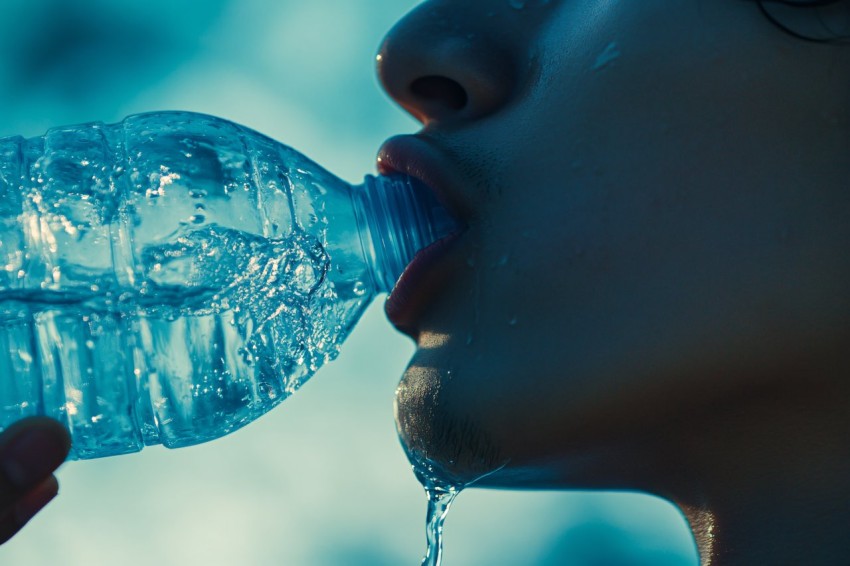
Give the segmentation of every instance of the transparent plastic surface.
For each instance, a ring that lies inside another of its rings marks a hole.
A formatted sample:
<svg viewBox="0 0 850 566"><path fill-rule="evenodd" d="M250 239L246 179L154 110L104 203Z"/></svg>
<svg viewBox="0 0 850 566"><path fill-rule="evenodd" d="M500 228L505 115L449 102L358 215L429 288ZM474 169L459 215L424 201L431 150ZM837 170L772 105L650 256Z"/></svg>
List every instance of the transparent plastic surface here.
<svg viewBox="0 0 850 566"><path fill-rule="evenodd" d="M40 139L0 139L0 429L27 415L44 414L68 424L73 436L72 458L89 458L139 451L146 443L177 447L206 441L236 430L280 403L339 351L339 347L376 293L392 284L399 273L376 275L387 262L364 251L364 243L387 238L366 232L382 222L364 218L351 187L295 151L253 131L216 118L182 111L134 115L117 125L89 124L53 129ZM409 262L413 252L403 251L392 265ZM391 181L410 187L410 180Z"/></svg>

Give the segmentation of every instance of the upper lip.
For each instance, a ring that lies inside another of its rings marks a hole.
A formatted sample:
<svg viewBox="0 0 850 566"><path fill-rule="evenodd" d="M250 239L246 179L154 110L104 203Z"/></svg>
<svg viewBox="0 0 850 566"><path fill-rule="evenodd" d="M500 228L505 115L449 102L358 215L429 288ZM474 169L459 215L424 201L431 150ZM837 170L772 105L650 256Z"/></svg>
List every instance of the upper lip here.
<svg viewBox="0 0 850 566"><path fill-rule="evenodd" d="M465 224L468 217L468 208L463 201L460 181L453 173L453 168L449 166L449 162L442 149L429 139L420 135L401 135L389 139L380 148L377 158L377 168L380 174L401 173L420 180L433 191L438 200L454 218Z"/></svg>

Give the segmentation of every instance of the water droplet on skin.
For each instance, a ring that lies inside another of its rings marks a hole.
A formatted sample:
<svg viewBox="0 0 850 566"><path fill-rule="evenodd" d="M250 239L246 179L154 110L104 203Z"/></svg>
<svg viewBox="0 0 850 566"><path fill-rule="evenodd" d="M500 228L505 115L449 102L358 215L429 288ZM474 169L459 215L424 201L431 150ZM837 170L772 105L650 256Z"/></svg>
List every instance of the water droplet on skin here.
<svg viewBox="0 0 850 566"><path fill-rule="evenodd" d="M517 10L521 10L529 6L529 0L508 0L509 6ZM544 5L549 4L550 0L538 0L537 4ZM494 14L492 12L488 12L488 18Z"/></svg>
<svg viewBox="0 0 850 566"><path fill-rule="evenodd" d="M617 42L610 42L603 51L603 52L599 54L593 66L593 71L599 71L610 64L621 56L621 53L619 48Z"/></svg>
<svg viewBox="0 0 850 566"><path fill-rule="evenodd" d="M510 258L510 254L509 253L505 253L500 257L494 265L493 267L495 268L499 268L504 267L508 264Z"/></svg>

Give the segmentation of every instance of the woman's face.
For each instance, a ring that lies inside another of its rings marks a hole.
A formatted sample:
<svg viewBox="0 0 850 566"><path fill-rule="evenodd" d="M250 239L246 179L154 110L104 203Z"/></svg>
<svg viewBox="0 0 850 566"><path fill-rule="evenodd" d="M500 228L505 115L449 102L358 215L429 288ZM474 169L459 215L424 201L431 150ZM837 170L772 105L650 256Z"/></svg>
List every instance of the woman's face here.
<svg viewBox="0 0 850 566"><path fill-rule="evenodd" d="M416 340L418 347L396 394L397 421L402 440L414 455L430 459L465 481L504 466L484 481L493 485L653 488L650 480L675 464L683 429L710 425L713 411L779 380L804 381L800 370L828 358L850 312L850 222L850 133L850 51L805 43L783 34L765 20L754 3L735 0L526 0L429 0L391 30L379 56L379 75L391 97L425 124L415 140L394 141L380 158L383 168L405 170L432 182L468 228L402 296L391 296L387 308L394 323Z"/></svg>

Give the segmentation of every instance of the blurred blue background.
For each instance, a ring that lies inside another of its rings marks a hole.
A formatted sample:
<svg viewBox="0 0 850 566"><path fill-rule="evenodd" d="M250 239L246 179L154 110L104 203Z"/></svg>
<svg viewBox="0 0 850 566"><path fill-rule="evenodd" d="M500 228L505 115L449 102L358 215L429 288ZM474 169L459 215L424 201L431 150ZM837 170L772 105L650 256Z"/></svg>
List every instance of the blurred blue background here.
<svg viewBox="0 0 850 566"><path fill-rule="evenodd" d="M386 323L378 301L365 316L335 363L325 368L294 397L250 426L213 443L174 451L153 446L136 455L67 464L60 470L61 495L15 539L0 548L0 564L31 566L50 565L325 565L370 566L418 564L424 549L425 498L398 444L392 418L392 393L414 346ZM351 182L374 170L374 154L383 139L418 127L381 93L374 76L374 56L384 32L417 2L410 0L143 0L4 0L0 6L0 135L38 136L51 126L96 120L114 122L131 113L161 109L185 109L219 115L258 130L295 147ZM470 489L459 497L446 523L445 565L683 566L697 564L695 549L684 522L672 505L646 496L545 492L501 492Z"/></svg>

